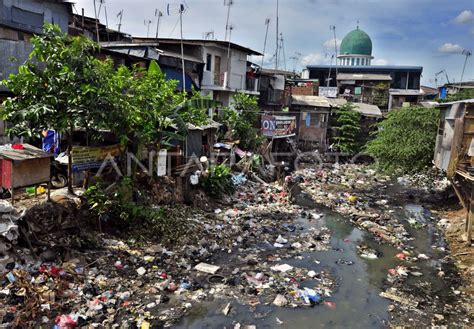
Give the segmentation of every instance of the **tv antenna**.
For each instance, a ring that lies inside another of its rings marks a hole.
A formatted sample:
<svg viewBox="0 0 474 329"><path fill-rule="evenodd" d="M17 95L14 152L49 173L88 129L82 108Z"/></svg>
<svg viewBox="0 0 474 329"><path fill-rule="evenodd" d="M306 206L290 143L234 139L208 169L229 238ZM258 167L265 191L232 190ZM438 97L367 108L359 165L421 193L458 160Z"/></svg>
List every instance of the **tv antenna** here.
<svg viewBox="0 0 474 329"><path fill-rule="evenodd" d="M160 20L163 15L163 14L160 10L156 9L155 10L155 17L157 17L157 23L156 30L155 39L158 39L158 35L159 31Z"/></svg>
<svg viewBox="0 0 474 329"><path fill-rule="evenodd" d="M231 7L234 3L234 0L224 0L224 6L226 6L228 7L227 12L226 24L225 31L225 37L224 41L227 41L228 30L230 34L231 29L231 26L229 26L229 22L230 12ZM230 35L229 36L230 39Z"/></svg>
<svg viewBox="0 0 474 329"><path fill-rule="evenodd" d="M120 10L118 14L117 13L116 17L119 18L118 30L119 34L121 29L122 23L123 14L124 10L123 10L124 9Z"/></svg>
<svg viewBox="0 0 474 329"><path fill-rule="evenodd" d="M295 55L290 57L293 61L293 72L295 75L296 71L296 66L299 61L299 60L302 55L301 53L297 52L295 52Z"/></svg>
<svg viewBox="0 0 474 329"><path fill-rule="evenodd" d="M338 73L338 49L337 45L336 30L336 26L334 25L330 25L329 29L333 31L334 41L335 53L334 57L335 59L336 73L336 77ZM359 25L359 21L357 24L358 24L357 26Z"/></svg>
<svg viewBox="0 0 474 329"><path fill-rule="evenodd" d="M149 36L149 28L152 22L152 20L146 20L145 18L144 23L144 25L147 26L147 39Z"/></svg>
<svg viewBox="0 0 474 329"><path fill-rule="evenodd" d="M278 69L278 63L279 45L279 0L277 0L276 13L276 41L275 60L275 69Z"/></svg>
<svg viewBox="0 0 474 329"><path fill-rule="evenodd" d="M286 58L284 44L283 34L281 33L280 32L279 45L279 52L278 57L283 59L284 67L283 65L285 72L286 70ZM283 56L283 57L281 56L282 54Z"/></svg>
<svg viewBox="0 0 474 329"><path fill-rule="evenodd" d="M267 39L268 35L268 31L270 22L270 18L266 18L265 21L266 29L264 43L263 50L262 55L261 71L263 68L265 55Z"/></svg>
<svg viewBox="0 0 474 329"><path fill-rule="evenodd" d="M207 31L203 33L203 39L206 40L214 40L215 36L214 31Z"/></svg>
<svg viewBox="0 0 474 329"><path fill-rule="evenodd" d="M471 56L472 56L472 54L471 50L465 49L462 51L462 55L466 56L465 57L465 59L461 76L461 81L460 79L459 87L461 87L463 80L464 73L468 58Z"/></svg>
<svg viewBox="0 0 474 329"><path fill-rule="evenodd" d="M180 38L181 54L182 76L182 92L186 94L186 77L185 70L184 51L183 32L183 28L182 17L184 12L189 8L185 2L182 3L177 5L168 4L167 7L167 12L168 16L175 13L179 14L180 30Z"/></svg>

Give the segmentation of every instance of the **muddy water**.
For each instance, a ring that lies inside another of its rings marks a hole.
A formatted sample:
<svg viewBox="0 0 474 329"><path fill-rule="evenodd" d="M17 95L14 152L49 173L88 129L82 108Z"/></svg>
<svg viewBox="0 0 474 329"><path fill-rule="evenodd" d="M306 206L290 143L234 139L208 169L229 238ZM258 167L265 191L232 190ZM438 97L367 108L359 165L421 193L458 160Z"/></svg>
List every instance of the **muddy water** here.
<svg viewBox="0 0 474 329"><path fill-rule="evenodd" d="M233 328L236 323L243 325L255 325L259 328L339 328L343 327L358 328L386 328L389 315L387 308L390 302L379 295L383 288L388 269L393 268L401 262L393 256L399 251L390 246L377 243L371 236L355 227L345 218L329 210L323 210L323 221L311 221L301 218L295 224L308 228L314 225L325 225L331 232L330 251L302 253L303 259L288 259L285 263L317 272L323 270L330 271L337 280L337 288L331 297L324 299L335 303L335 309L323 304L310 308L281 308L270 305L259 305L254 310L235 301L218 299L201 304L193 309L191 313L174 327L179 328ZM436 268L442 266L436 259L443 256L443 252L432 249L433 244L442 245L433 223L429 221L429 213L421 206L413 204L398 208L396 215L406 219L407 227L411 226L407 220L413 218L427 226L423 228L410 230L416 240L412 241L420 253L425 253L434 259L417 263L424 275L422 279L430 281L436 292L442 292L444 288L443 281L436 277ZM356 251L357 244L365 244L379 252L381 257L371 260L361 258ZM220 312L228 302L232 303L233 313L226 317ZM303 198L297 202L309 208L314 208L314 204ZM315 285L310 282L306 282L308 288Z"/></svg>

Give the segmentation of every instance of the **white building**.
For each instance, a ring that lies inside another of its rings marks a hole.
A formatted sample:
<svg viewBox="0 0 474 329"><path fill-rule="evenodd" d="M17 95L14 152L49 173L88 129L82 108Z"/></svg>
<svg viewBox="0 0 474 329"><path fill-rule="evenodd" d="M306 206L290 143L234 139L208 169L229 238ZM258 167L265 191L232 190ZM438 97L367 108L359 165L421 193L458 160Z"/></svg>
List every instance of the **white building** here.
<svg viewBox="0 0 474 329"><path fill-rule="evenodd" d="M193 58L202 64L202 75L199 86L203 95L209 96L213 99L221 102L225 106L229 105L235 93L240 92L255 95L259 95L258 88L258 79L247 72L249 71L248 56L253 55L261 56L261 53L242 46L224 41L212 40L186 39L184 42L184 54L189 59ZM181 43L180 39L159 39L159 49L177 54L181 54Z"/></svg>

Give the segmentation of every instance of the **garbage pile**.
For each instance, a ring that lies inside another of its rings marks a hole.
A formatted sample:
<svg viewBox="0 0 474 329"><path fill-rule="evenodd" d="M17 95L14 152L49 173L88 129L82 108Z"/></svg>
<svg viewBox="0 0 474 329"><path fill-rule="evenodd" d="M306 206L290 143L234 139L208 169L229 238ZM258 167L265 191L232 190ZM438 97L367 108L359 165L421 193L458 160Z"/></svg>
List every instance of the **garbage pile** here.
<svg viewBox="0 0 474 329"><path fill-rule="evenodd" d="M336 165L330 168L312 169L314 168L299 170L286 180L289 185L296 183L306 195L310 196L314 201L350 218L353 223L374 235L379 240L390 244L398 248L403 248L408 239L408 234L404 227L393 214L394 210L389 208L388 202L383 193L390 183L390 178L386 176L376 175L375 171L359 165Z"/></svg>
<svg viewBox="0 0 474 329"><path fill-rule="evenodd" d="M0 278L0 324L21 327L37 325L71 328L83 326L106 327L114 324L125 327L170 326L203 301L221 300L227 314L231 314L234 303L246 305L254 309L258 305L274 305L278 307L309 307L322 304L334 307L331 296L336 287L334 278L325 270L291 265L292 260L304 259L303 252L329 249L329 232L320 221L322 215L291 203L288 194L282 186L244 181L239 175L239 186L236 193L230 199L232 207L215 208L211 214L185 206L163 206L168 217L173 217L187 229L189 233L170 243L160 243L160 238L144 243L136 229L119 236L89 232L81 212L74 201L55 197L56 203L43 203L28 210L25 216L25 235L31 243L31 248L23 246L12 265Z"/></svg>
<svg viewBox="0 0 474 329"><path fill-rule="evenodd" d="M13 246L17 244L19 233L18 221L22 218L23 214L13 207L8 201L4 200L0 200L0 275L7 271L10 264L14 263L13 256Z"/></svg>

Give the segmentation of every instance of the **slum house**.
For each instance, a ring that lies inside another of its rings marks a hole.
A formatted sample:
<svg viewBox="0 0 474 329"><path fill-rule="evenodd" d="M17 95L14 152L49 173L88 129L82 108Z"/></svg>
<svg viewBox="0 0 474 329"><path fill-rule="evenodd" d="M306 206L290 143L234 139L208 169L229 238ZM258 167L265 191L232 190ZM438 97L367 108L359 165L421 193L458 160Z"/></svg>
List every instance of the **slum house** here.
<svg viewBox="0 0 474 329"><path fill-rule="evenodd" d="M258 73L259 85L258 89L260 93L259 100L259 105L263 112L280 112L289 105L289 97L292 91L291 89L290 80L297 75L293 72L278 70L261 68Z"/></svg>
<svg viewBox="0 0 474 329"><path fill-rule="evenodd" d="M247 56L254 55L261 56L261 53L234 43L230 42L215 40L193 39L183 39L184 49L184 54L190 58L199 59L204 64L203 68L202 77L198 85L202 94L222 103L223 106L228 106L232 101L233 95L239 92L257 96L259 95L257 77L251 77L247 76L248 68ZM159 47L164 53L177 54L181 56L181 39L168 39L158 38ZM149 38L134 38L134 43L140 43L150 39Z"/></svg>
<svg viewBox="0 0 474 329"><path fill-rule="evenodd" d="M67 32L69 16L72 10L72 3L68 1L53 0L45 1L38 1L18 0L16 1L1 1L0 7L0 80L7 78L10 74L18 72L18 67L26 61L32 49L32 45L29 41L34 34L41 34L45 22L57 23L63 31ZM6 124L0 120L0 145L10 141L5 135ZM0 101L11 94L4 86L0 86Z"/></svg>
<svg viewBox="0 0 474 329"><path fill-rule="evenodd" d="M441 114L434 155L434 163L437 168L445 172L448 178L452 183L458 197L463 206L467 211L466 223L465 227L468 245L470 245L472 240L472 227L474 219L474 111L474 99L470 99L455 102L440 104L439 107Z"/></svg>
<svg viewBox="0 0 474 329"><path fill-rule="evenodd" d="M388 111L394 108L418 103L423 94L420 90L420 79L423 68L420 66L400 66L386 65L372 66L372 41L368 34L362 30L358 27L346 35L341 42L340 53L337 58L336 65L308 65L302 76L303 78L312 79L318 79L321 86L332 87L344 87L342 91L338 89L338 92L356 99L365 97L362 93L362 83L369 89L369 81L374 85L371 89L372 93L365 94L366 102L380 106L384 110ZM386 80L358 80L360 85L356 85L357 77L352 76L337 76L341 74L364 75L379 75L390 76L391 81ZM386 91L386 87L381 85L380 82L386 83L390 82L388 93L388 101L387 105L381 106L385 103ZM346 84L341 86L340 81L350 81L352 84ZM355 88L346 88L347 85L351 85Z"/></svg>
<svg viewBox="0 0 474 329"><path fill-rule="evenodd" d="M326 150L328 144L327 139L328 122L331 109L331 105L326 97L318 96L296 95L292 95L291 100L290 111L295 113L297 126L297 134L298 146L303 150L318 150L322 152Z"/></svg>
<svg viewBox="0 0 474 329"><path fill-rule="evenodd" d="M348 101L355 103L362 103L373 104L382 108L386 109L388 108L390 83L392 79L389 74L371 74L349 73L340 73L337 75L338 91L339 95Z"/></svg>
<svg viewBox="0 0 474 329"><path fill-rule="evenodd" d="M167 79L178 81L177 90L183 90L183 79L181 67L181 57L176 54L169 52L165 52L158 48L159 44L151 40L147 42L137 43L109 42L101 42L101 52L104 57L111 57L117 65L123 64L130 67L134 65L138 65L147 69L151 60L155 60L159 64L160 68L165 75ZM203 64L199 59L189 56L185 56L185 90L192 93L192 90L200 91L200 80L202 76L202 70Z"/></svg>

